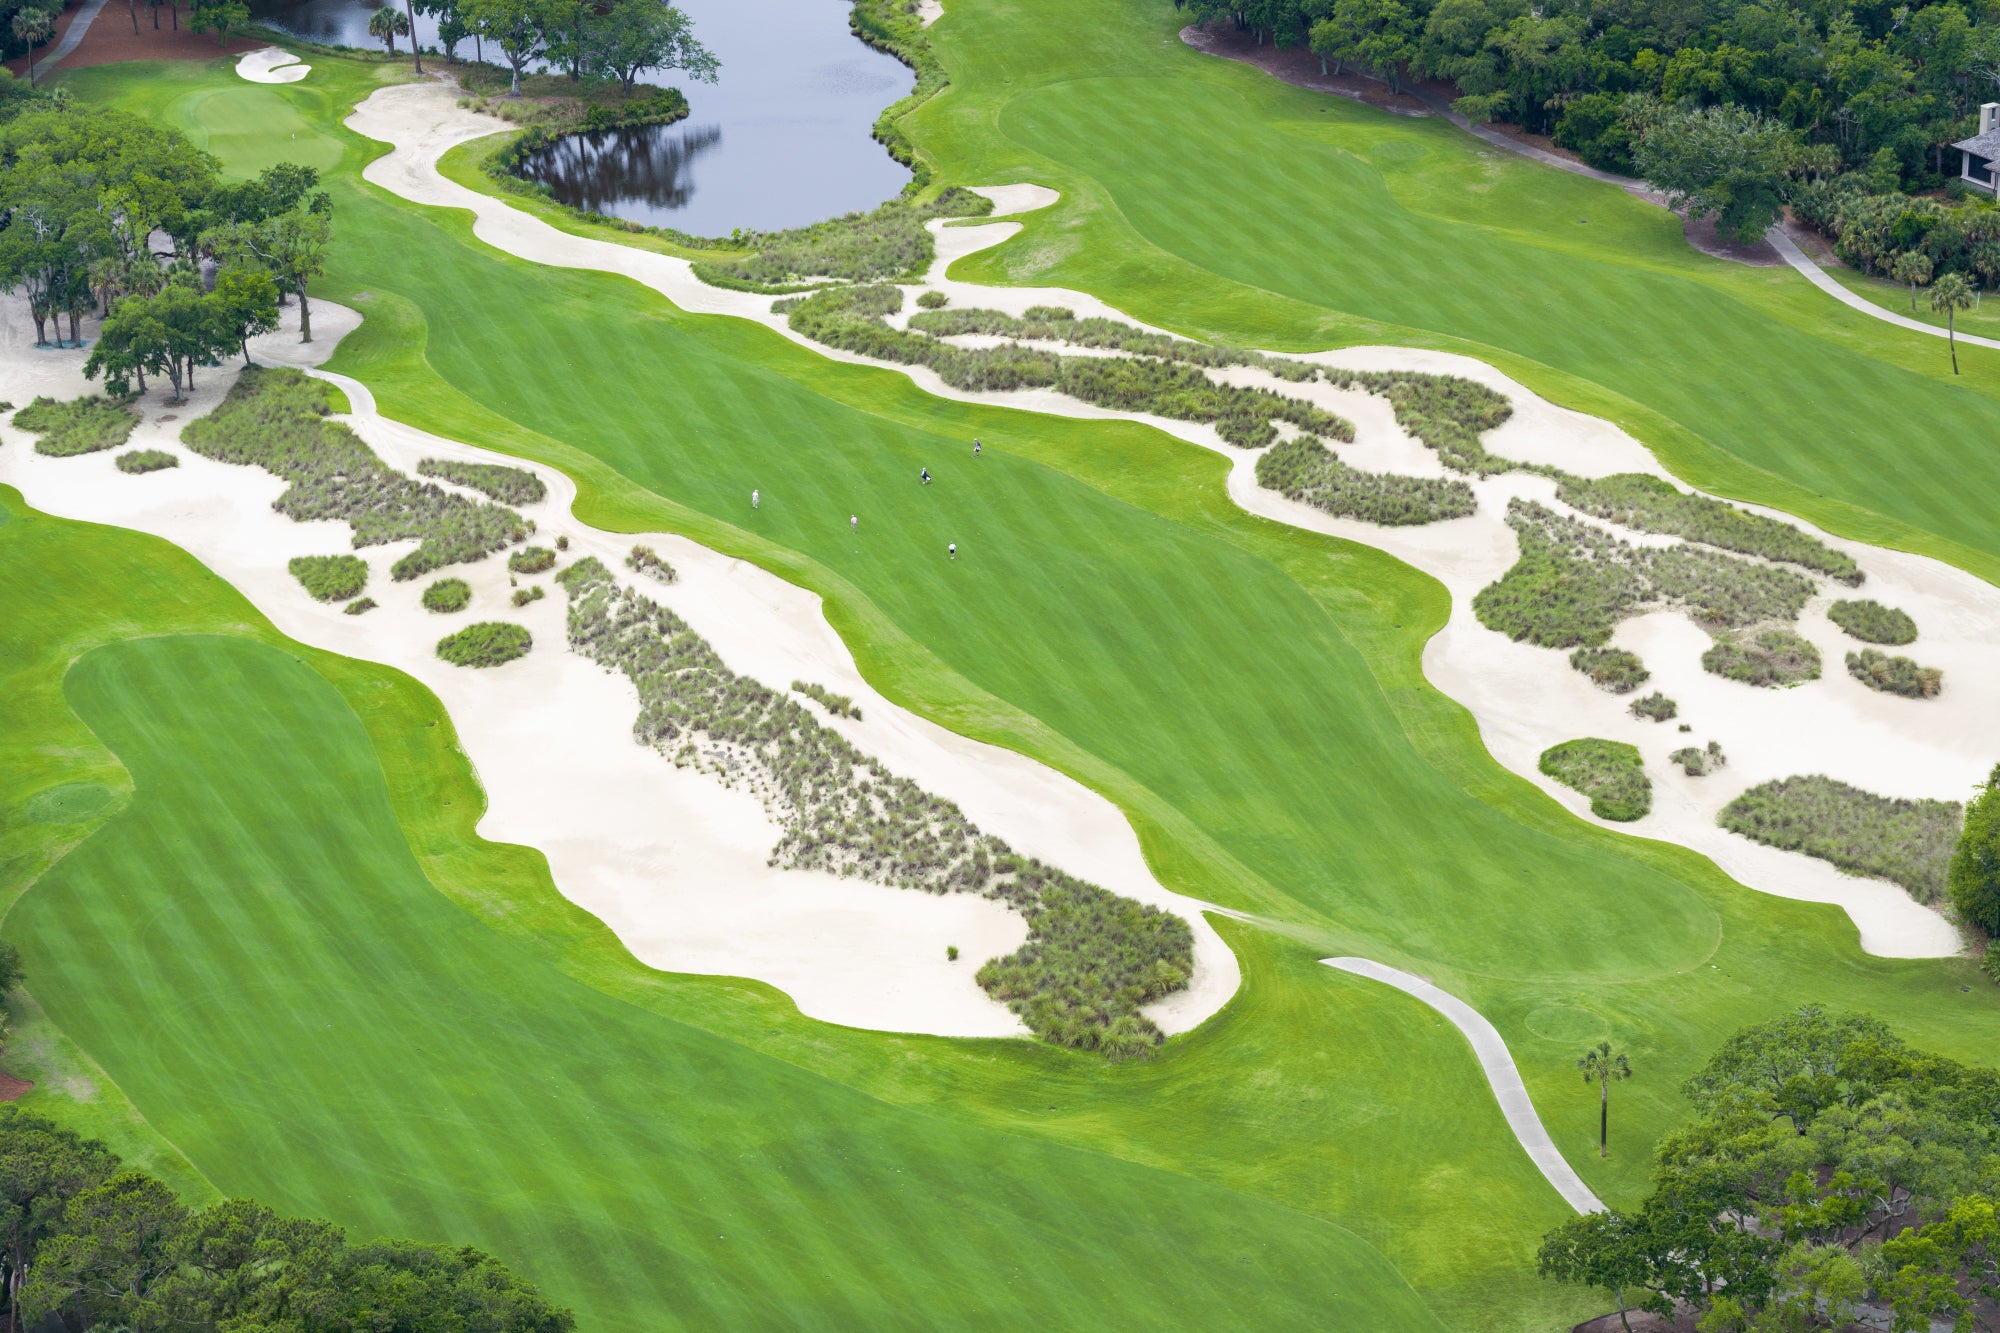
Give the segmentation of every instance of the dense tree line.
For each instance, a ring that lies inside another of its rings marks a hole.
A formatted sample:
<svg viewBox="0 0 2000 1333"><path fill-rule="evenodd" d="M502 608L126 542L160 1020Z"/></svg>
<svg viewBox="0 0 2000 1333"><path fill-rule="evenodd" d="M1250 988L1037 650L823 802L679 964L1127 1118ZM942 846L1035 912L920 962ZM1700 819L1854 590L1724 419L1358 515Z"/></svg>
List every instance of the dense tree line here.
<svg viewBox="0 0 2000 1333"><path fill-rule="evenodd" d="M167 379L177 400L191 385L195 368L246 348L249 337L276 329L281 300L298 299L303 341L311 338L307 284L321 272L331 236L331 199L313 169L283 162L244 182L222 182L216 161L179 133L118 111L78 109L57 98L0 98L0 287L24 292L40 345L71 343L82 346L82 319L98 315L104 324L85 371L104 375L114 396L145 389L147 372Z"/></svg>
<svg viewBox="0 0 2000 1333"><path fill-rule="evenodd" d="M1880 1022L1865 1015L1833 1015L1811 1006L1738 1032L1681 1089L1697 1118L1660 1142L1651 1191L1636 1208L1583 1215L1549 1233L1539 1252L1544 1276L1610 1290L1621 1312L1695 1310L1711 1333L1776 1333L1845 1327L1866 1302L1886 1312L1897 1329L1926 1329L1934 1318L1965 1329L1992 1327L2000 1291L2000 1074L1912 1048Z"/></svg>
<svg viewBox="0 0 2000 1333"><path fill-rule="evenodd" d="M455 59L458 47L470 39L483 62L485 43L491 42L512 74L510 93L519 95L521 73L540 60L565 71L573 82L592 77L614 79L629 93L643 72L676 70L695 81L714 82L720 65L715 56L697 39L687 14L663 0L404 0L403 15L386 6L371 19L370 31L393 53L395 35L409 35L416 13L434 17L446 56Z"/></svg>

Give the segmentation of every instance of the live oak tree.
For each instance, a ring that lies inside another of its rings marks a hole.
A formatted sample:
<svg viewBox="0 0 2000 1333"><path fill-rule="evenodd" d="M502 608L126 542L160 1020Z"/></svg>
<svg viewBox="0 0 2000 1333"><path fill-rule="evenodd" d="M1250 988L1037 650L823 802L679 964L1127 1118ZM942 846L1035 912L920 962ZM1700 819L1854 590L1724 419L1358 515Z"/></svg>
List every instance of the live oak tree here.
<svg viewBox="0 0 2000 1333"><path fill-rule="evenodd" d="M1990 942L2000 938L2000 766L1996 766L1981 792L1966 807L1963 830L1949 866L1947 883L1953 905L1961 920L1983 932L1989 939L1989 957L1996 946Z"/></svg>
<svg viewBox="0 0 2000 1333"><path fill-rule="evenodd" d="M512 74L510 96L519 96L521 74L526 65L546 50L545 25L548 19L548 8L543 0L462 0L461 11L474 32L496 41L506 58Z"/></svg>
<svg viewBox="0 0 2000 1333"><path fill-rule="evenodd" d="M1745 244L1760 238L1781 213L1789 180L1788 171L1797 150L1797 137L1791 129L1738 106L1724 105L1691 109L1637 97L1628 103L1627 118L1636 136L1631 155L1640 175L1667 196L1670 205L1696 219L1714 215L1719 230Z"/></svg>
<svg viewBox="0 0 2000 1333"><path fill-rule="evenodd" d="M303 207L295 207L257 221L230 223L203 236L203 246L220 257L254 262L269 272L280 287L298 298L301 312L301 342L312 342L307 288L310 281L323 272L327 248L331 240L330 201L324 193L312 195Z"/></svg>
<svg viewBox="0 0 2000 1333"><path fill-rule="evenodd" d="M618 78L622 89L629 94L641 72L678 70L693 81L714 83L719 72L719 60L695 38L688 15L663 0L620 0L602 17L594 20L596 53L600 65Z"/></svg>

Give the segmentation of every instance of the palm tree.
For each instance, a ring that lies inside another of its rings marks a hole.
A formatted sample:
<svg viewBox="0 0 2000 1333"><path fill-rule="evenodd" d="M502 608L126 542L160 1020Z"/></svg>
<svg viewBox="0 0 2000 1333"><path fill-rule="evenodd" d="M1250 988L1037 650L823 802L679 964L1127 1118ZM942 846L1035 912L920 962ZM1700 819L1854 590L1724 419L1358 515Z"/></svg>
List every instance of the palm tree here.
<svg viewBox="0 0 2000 1333"><path fill-rule="evenodd" d="M1929 256L1920 251L1906 251L1897 255L1891 263L1891 273L1896 281L1908 283L1910 288L1911 311L1915 314L1917 288L1931 279L1934 264Z"/></svg>
<svg viewBox="0 0 2000 1333"><path fill-rule="evenodd" d="M1960 374L1955 349L1955 310L1971 307L1974 303L1973 290L1961 274L1947 273L1938 279L1931 289L1930 303L1932 310L1946 312L1948 321L1948 338L1954 375Z"/></svg>
<svg viewBox="0 0 2000 1333"><path fill-rule="evenodd" d="M1577 1064L1586 1084L1598 1083L1601 1096L1600 1121L1600 1158L1608 1157L1608 1087L1611 1082L1629 1078L1632 1072L1626 1055L1621 1052L1614 1053L1610 1042L1605 1040L1579 1058Z"/></svg>
<svg viewBox="0 0 2000 1333"><path fill-rule="evenodd" d="M385 4L371 15L368 26L369 35L384 40L389 55L395 55L394 39L397 34L408 35L411 29L409 20L404 14Z"/></svg>
<svg viewBox="0 0 2000 1333"><path fill-rule="evenodd" d="M13 16L11 27L15 38L28 47L28 66L32 89L36 76L34 51L37 46L47 43L54 36L55 17L43 9L23 8Z"/></svg>

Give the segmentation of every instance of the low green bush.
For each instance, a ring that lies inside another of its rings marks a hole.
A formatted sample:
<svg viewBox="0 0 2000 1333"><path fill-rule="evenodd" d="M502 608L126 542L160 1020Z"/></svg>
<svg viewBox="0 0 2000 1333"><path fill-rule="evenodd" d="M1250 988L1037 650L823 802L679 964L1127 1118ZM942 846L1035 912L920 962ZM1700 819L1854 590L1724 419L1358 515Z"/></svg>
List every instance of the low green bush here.
<svg viewBox="0 0 2000 1333"><path fill-rule="evenodd" d="M729 243L751 252L738 258L697 260L692 266L695 276L710 284L738 289L760 290L833 280L851 284L920 279L936 257L935 240L924 224L931 219L982 216L991 212L990 200L953 186L928 203L914 204L902 199L890 200L872 211L851 213L804 227L776 232L737 232Z"/></svg>
<svg viewBox="0 0 2000 1333"><path fill-rule="evenodd" d="M1726 765L1726 758L1718 742L1710 740L1705 748L1687 747L1672 752L1669 757L1670 761L1680 765L1687 776L1703 776Z"/></svg>
<svg viewBox="0 0 2000 1333"><path fill-rule="evenodd" d="M1746 627L1763 621L1794 620L1815 591L1813 580L1794 571L1755 563L1694 544L1659 548L1635 546L1592 524L1563 515L1536 502L1517 499L1509 501L1507 522L1516 532L1521 556L1505 575L1475 595L1473 606L1479 622L1512 638L1551 648L1603 645L1620 619L1646 610L1667 607L1686 609L1700 623L1714 627Z"/></svg>
<svg viewBox="0 0 2000 1333"><path fill-rule="evenodd" d="M2000 764L1996 766L1966 808L1962 831L1948 865L1947 880L1951 903L1961 921L1987 936L1986 967L2000 981L2000 972L1993 969L2000 956L2000 902Z"/></svg>
<svg viewBox="0 0 2000 1333"><path fill-rule="evenodd" d="M446 578L435 581L426 588L421 596L421 603L424 608L434 613L454 613L467 607L471 599L471 588L465 580L457 578Z"/></svg>
<svg viewBox="0 0 2000 1333"><path fill-rule="evenodd" d="M1582 647L1572 653L1569 659L1570 665L1590 678L1594 684L1614 694L1629 693L1650 678L1650 672L1637 655L1626 650L1606 647Z"/></svg>
<svg viewBox="0 0 2000 1333"><path fill-rule="evenodd" d="M15 428L40 435L34 451L47 456L76 456L122 446L138 423L140 417L127 405L99 395L87 395L65 402L41 395L15 413L12 422Z"/></svg>
<svg viewBox="0 0 2000 1333"><path fill-rule="evenodd" d="M1704 669L1721 677L1759 687L1787 687L1818 679L1821 673L1821 658L1817 649L1808 641L1791 631L1779 628L1760 631L1746 640L1735 637L1720 638L1703 654L1701 662Z"/></svg>
<svg viewBox="0 0 2000 1333"><path fill-rule="evenodd" d="M1947 869L1959 836L1964 810L1958 801L1886 799L1822 775L1790 777L1753 787L1725 806L1717 819L1722 827L1758 842L1823 859L1850 873L1888 879L1901 885L1919 902L1935 902L1945 890Z"/></svg>
<svg viewBox="0 0 2000 1333"><path fill-rule="evenodd" d="M1629 706L1629 710L1634 716L1661 724L1677 716L1677 703L1657 690L1645 697L1634 701Z"/></svg>
<svg viewBox="0 0 2000 1333"><path fill-rule="evenodd" d="M177 467L178 457L164 450L140 449L131 450L119 455L115 461L115 466L122 472L130 474L142 474Z"/></svg>
<svg viewBox="0 0 2000 1333"><path fill-rule="evenodd" d="M1927 699L1935 697L1941 690L1942 674L1941 668L1923 667L1909 657L1889 655L1871 648L1846 654L1846 666L1850 675L1874 690L1912 698Z"/></svg>
<svg viewBox="0 0 2000 1333"><path fill-rule="evenodd" d="M916 302L919 307L926 310L934 310L941 309L948 305L950 299L944 292L933 290L927 290L919 295Z"/></svg>
<svg viewBox="0 0 2000 1333"><path fill-rule="evenodd" d="M677 574L673 567L648 546L634 545L624 562L627 568L643 574L663 584L674 584L677 580Z"/></svg>
<svg viewBox="0 0 2000 1333"><path fill-rule="evenodd" d="M860 720L862 716L860 708L854 704L851 697L834 693L816 684L795 680L791 686L792 691L812 699L821 704L830 714Z"/></svg>
<svg viewBox="0 0 2000 1333"><path fill-rule="evenodd" d="M509 571L516 574L536 574L545 572L553 568L556 562L556 553L546 547L527 546L509 555L508 564Z"/></svg>
<svg viewBox="0 0 2000 1333"><path fill-rule="evenodd" d="M1277 444L1257 459L1255 472L1258 485L1331 514L1388 526L1419 525L1469 515L1477 509L1471 486L1461 480L1426 478L1364 472L1345 465L1317 439L1303 436Z"/></svg>
<svg viewBox="0 0 2000 1333"><path fill-rule="evenodd" d="M525 539L532 527L518 513L495 504L475 501L430 482L418 482L387 467L345 424L324 420L331 406L331 387L294 369L254 367L243 370L221 406L183 427L181 440L194 452L224 462L261 467L291 483L272 507L298 521L341 520L352 526L355 548L413 539L422 544L393 562L389 573L395 581L409 581L451 564L471 562Z"/></svg>
<svg viewBox="0 0 2000 1333"><path fill-rule="evenodd" d="M362 559L349 555L295 557L289 561L288 570L315 599L324 602L346 601L360 594L366 585L368 566Z"/></svg>
<svg viewBox="0 0 2000 1333"><path fill-rule="evenodd" d="M1641 531L1674 535L1723 549L1805 567L1855 586L1865 578L1851 558L1830 548L1791 525L1746 511L1717 499L1684 492L1663 479L1643 474L1621 474L1589 480L1564 474L1560 479L1557 494L1564 503L1601 519Z"/></svg>
<svg viewBox="0 0 2000 1333"><path fill-rule="evenodd" d="M1651 787L1637 748L1631 745L1597 738L1583 738L1553 746L1540 755L1540 772L1590 797L1592 812L1605 820L1624 822L1640 819L1650 811Z"/></svg>
<svg viewBox="0 0 2000 1333"><path fill-rule="evenodd" d="M363 614L376 608L378 604L374 599L367 597L362 597L346 606L343 614L352 615Z"/></svg>
<svg viewBox="0 0 2000 1333"><path fill-rule="evenodd" d="M1917 636L1917 629L1913 620L1907 613L1872 600L1835 601L1828 610L1829 619L1851 637L1872 644L1899 646L1913 642Z"/></svg>
<svg viewBox="0 0 2000 1333"><path fill-rule="evenodd" d="M678 764L714 774L759 796L781 833L770 862L780 867L817 869L914 891L976 893L1005 903L1022 914L1030 930L1022 949L979 968L978 983L1046 1040L1119 1058L1147 1053L1164 1037L1140 1007L1187 985L1193 966L1193 932L1182 918L1116 895L1013 851L1001 840L976 828L958 807L891 773L794 699L731 671L708 643L671 611L616 585L601 562L586 556L555 576L570 598L566 632L573 650L632 679L642 706L633 734Z"/></svg>
<svg viewBox="0 0 2000 1333"><path fill-rule="evenodd" d="M491 499L502 504L517 505L537 503L546 498L547 486L538 475L525 469L503 465L428 458L420 461L418 471L420 475L438 478L481 492Z"/></svg>
<svg viewBox="0 0 2000 1333"><path fill-rule="evenodd" d="M529 630L519 625L506 622L480 622L466 627L439 640L436 650L439 657L455 665L479 668L495 667L525 656L533 646Z"/></svg>
<svg viewBox="0 0 2000 1333"><path fill-rule="evenodd" d="M546 596L545 590L538 584L525 588L516 588L511 595L511 602L514 607L518 608L542 599Z"/></svg>

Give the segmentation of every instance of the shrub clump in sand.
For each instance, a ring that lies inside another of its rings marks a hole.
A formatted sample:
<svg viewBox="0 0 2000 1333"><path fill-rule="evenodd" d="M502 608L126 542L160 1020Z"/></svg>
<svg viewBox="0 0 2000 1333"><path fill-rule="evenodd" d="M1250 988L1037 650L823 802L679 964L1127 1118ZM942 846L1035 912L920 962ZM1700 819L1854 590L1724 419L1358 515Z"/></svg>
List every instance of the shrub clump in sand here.
<svg viewBox="0 0 2000 1333"><path fill-rule="evenodd" d="M465 580L457 578L446 578L435 581L426 588L421 596L421 604L425 609L434 613L453 613L466 609L471 599L471 588Z"/></svg>
<svg viewBox="0 0 2000 1333"><path fill-rule="evenodd" d="M511 554L507 562L510 573L531 575L545 572L553 568L556 562L556 553L547 547L527 546Z"/></svg>
<svg viewBox="0 0 2000 1333"><path fill-rule="evenodd" d="M1745 627L1767 620L1794 620L1816 589L1811 579L1794 571L1755 563L1699 546L1637 547L1596 526L1558 513L1534 501L1510 500L1507 521L1517 534L1520 557L1504 576L1475 595L1473 609L1481 623L1512 638L1551 648L1603 645L1622 618L1646 610L1671 607L1686 609L1698 622L1714 627Z"/></svg>
<svg viewBox="0 0 2000 1333"><path fill-rule="evenodd" d="M949 298L944 292L933 290L926 290L916 298L916 304L924 310L934 310L941 309L949 304Z"/></svg>
<svg viewBox="0 0 2000 1333"><path fill-rule="evenodd" d="M863 713L850 697L832 692L816 684L795 680L791 686L792 691L812 699L823 707L831 715L845 717L859 721Z"/></svg>
<svg viewBox="0 0 2000 1333"><path fill-rule="evenodd" d="M478 491L497 502L510 505L536 504L546 498L548 488L539 476L525 469L503 465L428 458L420 461L418 471L420 475L438 478Z"/></svg>
<svg viewBox="0 0 2000 1333"><path fill-rule="evenodd" d="M1626 650L1604 647L1577 648L1569 658L1570 665L1590 678L1595 685L1613 694L1629 693L1650 678L1650 673L1638 656Z"/></svg>
<svg viewBox="0 0 2000 1333"><path fill-rule="evenodd" d="M1871 644L1899 646L1913 642L1917 636L1917 626L1907 613L1872 600L1835 601L1828 610L1829 619L1851 637Z"/></svg>
<svg viewBox="0 0 2000 1333"><path fill-rule="evenodd" d="M1193 931L1180 917L1120 896L1012 851L1005 842L975 827L956 806L887 771L791 697L731 671L709 645L673 612L618 586L600 561L585 557L555 577L570 597L568 636L572 649L633 680L642 701L633 736L678 764L711 773L758 796L782 832L770 858L775 867L814 869L932 893L969 892L1004 902L1024 917L1030 932L1021 950L982 966L977 982L1047 1041L1123 1058L1147 1053L1164 1038L1140 1006L1186 987L1193 970Z"/></svg>
<svg viewBox="0 0 2000 1333"><path fill-rule="evenodd" d="M288 570L314 599L324 602L346 601L359 595L366 586L368 567L365 561L352 555L295 557L289 561Z"/></svg>
<svg viewBox="0 0 2000 1333"><path fill-rule="evenodd" d="M677 580L677 574L673 567L648 546L634 545L624 563L627 568L645 575L663 584L674 584Z"/></svg>
<svg viewBox="0 0 2000 1333"><path fill-rule="evenodd" d="M1686 776L1703 776L1726 765L1726 758L1718 742L1710 740L1705 748L1687 747L1672 752L1669 757L1670 761L1681 766Z"/></svg>
<svg viewBox="0 0 2000 1333"><path fill-rule="evenodd" d="M1365 472L1345 465L1317 439L1302 436L1276 444L1257 460L1255 472L1258 485L1333 515L1389 526L1418 525L1472 514L1476 508L1474 493L1465 481Z"/></svg>
<svg viewBox="0 0 2000 1333"><path fill-rule="evenodd" d="M1658 690L1645 697L1634 701L1629 706L1629 711L1636 717L1660 723L1671 720L1677 716L1677 703Z"/></svg>
<svg viewBox="0 0 2000 1333"><path fill-rule="evenodd" d="M173 454L162 450L148 449L136 449L120 454L115 461L115 466L122 472L130 474L142 474L177 467L179 459Z"/></svg>
<svg viewBox="0 0 2000 1333"><path fill-rule="evenodd" d="M1873 648L1845 654L1848 674L1874 690L1919 699L1933 698L1941 691L1942 669L1921 666L1912 659L1904 656L1892 656Z"/></svg>
<svg viewBox="0 0 2000 1333"><path fill-rule="evenodd" d="M140 417L125 404L99 395L87 395L65 402L40 395L13 415L12 424L18 429L40 435L34 446L36 453L57 457L75 456L115 448L125 443Z"/></svg>
<svg viewBox="0 0 2000 1333"><path fill-rule="evenodd" d="M363 614L376 608L378 604L374 599L367 597L361 597L344 608L344 614L351 615Z"/></svg>
<svg viewBox="0 0 2000 1333"><path fill-rule="evenodd" d="M535 601L542 600L546 595L545 591L541 585L537 584L524 588L516 588L511 595L511 604L517 608L525 606Z"/></svg>
<svg viewBox="0 0 2000 1333"><path fill-rule="evenodd" d="M505 622L479 622L439 640L436 651L439 657L455 665L479 668L495 667L525 656L532 647L532 637L525 627Z"/></svg>
<svg viewBox="0 0 2000 1333"><path fill-rule="evenodd" d="M694 276L711 285L758 292L827 278L860 284L917 279L935 259L935 240L924 224L931 219L982 216L991 212L992 202L961 187L949 187L929 203L917 205L896 198L867 213L858 212L786 231L741 233L731 238L731 245L753 252L735 259L698 260L692 265Z"/></svg>
<svg viewBox="0 0 2000 1333"><path fill-rule="evenodd" d="M1724 678L1759 687L1787 687L1819 679L1822 662L1818 650L1807 640L1790 630L1775 628L1761 631L1747 638L1721 637L1701 658L1703 669Z"/></svg>
<svg viewBox="0 0 2000 1333"><path fill-rule="evenodd" d="M1945 890L1947 869L1959 835L1964 808L1955 801L1891 799L1875 795L1822 775L1792 777L1751 788L1724 807L1717 820L1723 828L1758 842L1822 859L1852 874L1889 879L1905 888L1918 902L1934 902Z"/></svg>
<svg viewBox="0 0 2000 1333"><path fill-rule="evenodd" d="M1610 821L1628 822L1642 818L1650 811L1651 787L1636 746L1602 739L1584 738L1553 746L1540 756L1539 771L1589 797L1593 814Z"/></svg>
<svg viewBox="0 0 2000 1333"><path fill-rule="evenodd" d="M184 427L181 440L198 454L224 462L262 467L291 483L272 507L297 521L342 520L352 526L354 548L414 539L422 543L390 566L393 580L409 581L451 564L472 562L525 539L532 527L518 513L495 504L474 501L430 482L418 482L387 467L345 424L324 420L331 407L330 386L291 368L252 368L243 371L220 407Z"/></svg>
<svg viewBox="0 0 2000 1333"><path fill-rule="evenodd" d="M1850 557L1836 551L1789 524L1744 510L1717 499L1683 492L1661 478L1631 472L1592 480L1563 474L1557 490L1558 498L1580 511L1638 531L1674 535L1714 547L1805 567L1850 585L1859 585L1865 577Z"/></svg>

